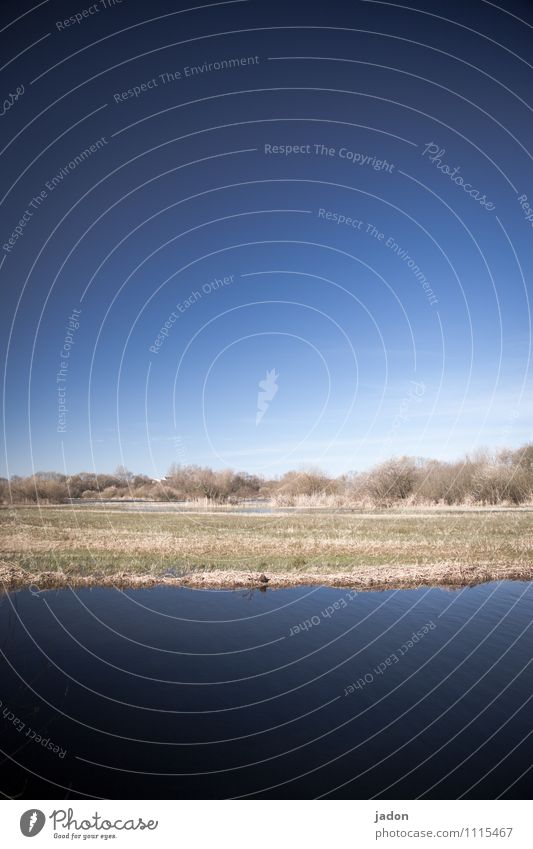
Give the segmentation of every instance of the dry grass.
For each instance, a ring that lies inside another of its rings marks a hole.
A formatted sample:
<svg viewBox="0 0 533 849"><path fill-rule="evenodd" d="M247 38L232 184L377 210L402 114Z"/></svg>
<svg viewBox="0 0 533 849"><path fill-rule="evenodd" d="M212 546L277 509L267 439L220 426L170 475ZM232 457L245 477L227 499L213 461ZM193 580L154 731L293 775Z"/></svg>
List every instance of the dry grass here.
<svg viewBox="0 0 533 849"><path fill-rule="evenodd" d="M311 513L283 515L193 514L147 512L81 507L20 508L0 509L0 580L6 585L88 585L103 584L148 586L158 582L203 586L256 586L260 573L267 573L270 587L292 584L325 584L360 587L409 586L424 584L465 584L498 579L529 579L533 577L533 512L522 508L511 510L413 510L378 513Z"/></svg>

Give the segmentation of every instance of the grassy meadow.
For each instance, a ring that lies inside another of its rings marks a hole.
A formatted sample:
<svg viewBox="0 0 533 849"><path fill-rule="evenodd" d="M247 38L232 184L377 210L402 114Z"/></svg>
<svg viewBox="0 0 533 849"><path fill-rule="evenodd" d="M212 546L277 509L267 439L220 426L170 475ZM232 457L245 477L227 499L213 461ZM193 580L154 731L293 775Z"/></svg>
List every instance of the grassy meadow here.
<svg viewBox="0 0 533 849"><path fill-rule="evenodd" d="M13 507L0 509L0 578L5 585L24 585L32 582L44 585L116 583L137 585L164 582L197 585L254 585L263 572L269 579L270 586L303 583L353 584L361 587L428 584L464 584L502 578L530 579L533 575L533 511L527 508L505 509L430 509L414 508L376 512L312 512L264 515L243 515L236 512L212 513L145 512L118 507L81 506L53 507Z"/></svg>

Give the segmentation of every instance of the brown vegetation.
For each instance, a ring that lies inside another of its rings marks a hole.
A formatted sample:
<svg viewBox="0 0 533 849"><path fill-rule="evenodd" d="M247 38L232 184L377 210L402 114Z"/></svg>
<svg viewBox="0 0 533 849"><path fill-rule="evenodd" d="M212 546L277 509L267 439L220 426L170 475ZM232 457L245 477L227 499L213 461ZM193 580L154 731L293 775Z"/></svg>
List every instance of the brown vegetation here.
<svg viewBox="0 0 533 849"><path fill-rule="evenodd" d="M486 564L463 568L455 564L442 563L424 567L417 566L409 567L392 566L379 569L365 570L294 572L277 572L268 579L268 588L272 590L290 586L322 586L347 587L363 591L420 587L437 585L452 588L470 586L491 581L529 579L530 575L522 566ZM67 586L79 588L101 586L124 588L144 588L164 585L210 589L220 588L265 590L265 585L259 573L234 570L211 570L207 572L190 572L178 577L162 576L151 573L134 573L125 570L108 574L84 575L54 571L30 572L0 561L0 589L15 589L30 586L34 592Z"/></svg>
<svg viewBox="0 0 533 849"><path fill-rule="evenodd" d="M406 457L394 458L366 472L333 478L317 469L290 471L278 479L267 480L261 477L228 469L218 471L193 465L183 466L173 465L162 482L143 475L135 475L121 466L113 474L81 473L69 476L51 472L0 480L0 504L65 503L74 500L126 500L191 501L203 499L213 504L236 504L244 500L266 499L277 506L385 507L409 505L517 505L531 502L533 497L533 443L514 451L504 450L497 453L481 452L454 463Z"/></svg>
<svg viewBox="0 0 533 849"><path fill-rule="evenodd" d="M504 509L490 507L471 509L443 507L364 512L296 512L267 515L244 515L234 512L149 511L125 509L118 504L111 508L96 506L26 506L0 509L0 588L33 585L38 587L111 585L122 586L152 586L158 583L189 586L276 587L292 584L322 584L368 588L445 584L455 586L492 580L515 579L530 580L533 576L533 511L527 507Z"/></svg>

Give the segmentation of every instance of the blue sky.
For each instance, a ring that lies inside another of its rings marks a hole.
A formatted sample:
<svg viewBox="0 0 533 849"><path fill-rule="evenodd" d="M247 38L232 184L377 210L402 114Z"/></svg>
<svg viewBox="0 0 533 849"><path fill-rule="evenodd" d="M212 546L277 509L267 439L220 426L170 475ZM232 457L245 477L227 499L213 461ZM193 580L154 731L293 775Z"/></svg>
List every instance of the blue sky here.
<svg viewBox="0 0 533 849"><path fill-rule="evenodd" d="M2 249L5 433L2 474L26 474L34 470L112 469L121 464L160 478L172 462L189 462L273 474L311 463L334 473L363 468L394 454L453 458L482 446L516 446L531 439L530 290L533 230L518 199L532 184L532 155L528 148L531 107L525 82L533 53L516 18L482 4L449 4L445 14L457 24L382 4L357 3L310 10L305 19L283 5L253 2L227 5L158 20L92 44L149 16L132 6L107 11L63 33L53 29L61 4L42 8L11 28L10 56L31 42L29 23L50 37L3 72L6 92L25 82L25 93L4 116L2 243L4 247L26 209L34 213L8 251ZM112 95L189 65L257 55L260 62L155 86L118 104ZM107 142L69 172L35 209L28 204L50 179L101 136ZM274 368L277 388L257 424L259 383ZM60 382L61 353L73 309L79 317ZM489 210L451 179L446 165L495 206ZM177 11L174 4L155 2L149 10L153 18ZM445 150L438 163L423 152L430 142ZM67 407L58 433L58 386ZM513 14L528 17L526 4L515 2ZM391 165L377 171L370 160Z"/></svg>

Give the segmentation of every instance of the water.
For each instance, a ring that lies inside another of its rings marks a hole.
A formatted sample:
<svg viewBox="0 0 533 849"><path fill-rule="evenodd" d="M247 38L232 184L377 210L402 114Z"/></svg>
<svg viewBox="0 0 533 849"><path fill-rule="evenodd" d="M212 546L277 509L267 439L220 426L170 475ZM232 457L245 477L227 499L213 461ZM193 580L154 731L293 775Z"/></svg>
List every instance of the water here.
<svg viewBox="0 0 533 849"><path fill-rule="evenodd" d="M116 500L94 499L79 499L69 499L68 503L77 507L98 507L108 510L125 511L147 513L153 512L162 513L195 513L224 514L228 513L241 514L255 514L260 515L277 513L306 512L297 508L276 508L262 502L245 502L241 505L221 505L209 503L193 503L185 501L167 502L150 502L132 499Z"/></svg>
<svg viewBox="0 0 533 849"><path fill-rule="evenodd" d="M531 794L533 731L531 658L532 654L533 593L528 583L506 582L453 591L439 588L352 594L346 589L309 587L249 592L160 588L124 591L104 589L11 593L0 598L0 789L9 796L32 798L209 798L246 797L311 798L460 798L528 798Z"/></svg>

